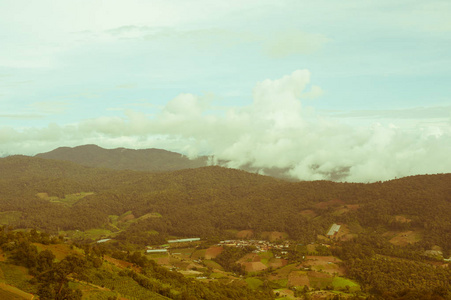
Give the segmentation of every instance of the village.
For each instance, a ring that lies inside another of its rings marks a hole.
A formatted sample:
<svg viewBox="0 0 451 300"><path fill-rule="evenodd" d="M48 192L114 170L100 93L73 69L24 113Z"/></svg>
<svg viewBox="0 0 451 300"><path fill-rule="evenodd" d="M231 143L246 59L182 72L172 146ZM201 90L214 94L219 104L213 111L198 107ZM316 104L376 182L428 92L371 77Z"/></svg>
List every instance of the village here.
<svg viewBox="0 0 451 300"><path fill-rule="evenodd" d="M264 240L223 240L218 243L217 246L240 247L240 248L251 247L255 248L254 253L258 253L276 249L281 250L288 249L290 245L290 241L284 241L280 243L275 243ZM185 238L187 239L169 240L168 242L169 244L162 245L157 247L147 246L146 253L162 253L167 252L172 248L170 247L178 246L182 244L191 243L200 241L200 238ZM177 247L173 248L176 249Z"/></svg>
<svg viewBox="0 0 451 300"><path fill-rule="evenodd" d="M274 243L264 240L224 240L219 243L218 246L241 247L241 248L250 247L254 247L253 253L257 253L264 252L277 249L282 251L281 254L287 254L287 250L290 246L290 241L284 241L278 244Z"/></svg>

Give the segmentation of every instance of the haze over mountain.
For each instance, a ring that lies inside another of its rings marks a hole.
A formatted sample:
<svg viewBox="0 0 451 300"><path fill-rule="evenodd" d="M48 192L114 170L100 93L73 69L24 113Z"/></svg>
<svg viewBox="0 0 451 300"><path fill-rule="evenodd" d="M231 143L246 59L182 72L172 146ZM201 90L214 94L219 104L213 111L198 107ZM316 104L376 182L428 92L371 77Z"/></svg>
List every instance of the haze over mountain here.
<svg viewBox="0 0 451 300"><path fill-rule="evenodd" d="M81 165L93 167L103 167L118 170L129 170L159 172L170 171L202 167L212 165L217 165L227 167L234 164L230 161L218 160L211 156L202 156L191 159L181 154L174 152L161 149L129 149L125 148L107 149L91 144L73 147L60 147L48 152L36 154L36 157L74 162ZM250 164L246 164L235 168L249 172L262 174L273 177L288 180L299 180L295 176L290 175L288 167L284 168L272 167L255 167ZM329 173L322 173L325 179L335 181L343 180L350 168L342 168Z"/></svg>
<svg viewBox="0 0 451 300"><path fill-rule="evenodd" d="M342 181L371 182L412 175L451 172L451 102L451 51L449 42L451 6L447 0L405 1L400 4L388 0L343 2L286 0L228 1L220 4L202 0L187 4L182 0L166 1L77 1L63 4L47 0L31 3L21 0L2 0L0 4L0 34L6 47L0 47L0 156L19 154L33 155L60 147L96 144L104 148L165 149L193 157L207 155L226 162L228 167L260 170L275 169L299 180L328 180L336 173Z"/></svg>

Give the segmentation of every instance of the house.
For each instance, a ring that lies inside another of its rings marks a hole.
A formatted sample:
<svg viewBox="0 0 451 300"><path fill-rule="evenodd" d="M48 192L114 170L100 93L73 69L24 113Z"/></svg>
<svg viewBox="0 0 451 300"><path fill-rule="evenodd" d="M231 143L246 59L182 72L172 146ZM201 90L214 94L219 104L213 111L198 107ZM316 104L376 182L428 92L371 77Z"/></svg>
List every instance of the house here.
<svg viewBox="0 0 451 300"><path fill-rule="evenodd" d="M342 226L334 223L329 230L327 234L327 236L332 237L336 235L340 229L341 227Z"/></svg>
<svg viewBox="0 0 451 300"><path fill-rule="evenodd" d="M185 239L180 239L172 240L168 240L168 243L180 243L187 242L200 241L200 238L187 238Z"/></svg>
<svg viewBox="0 0 451 300"><path fill-rule="evenodd" d="M107 238L106 239L102 239L96 242L99 243L103 243L108 241L112 239Z"/></svg>
<svg viewBox="0 0 451 300"><path fill-rule="evenodd" d="M146 250L146 253L166 253L169 251L166 249L150 249Z"/></svg>

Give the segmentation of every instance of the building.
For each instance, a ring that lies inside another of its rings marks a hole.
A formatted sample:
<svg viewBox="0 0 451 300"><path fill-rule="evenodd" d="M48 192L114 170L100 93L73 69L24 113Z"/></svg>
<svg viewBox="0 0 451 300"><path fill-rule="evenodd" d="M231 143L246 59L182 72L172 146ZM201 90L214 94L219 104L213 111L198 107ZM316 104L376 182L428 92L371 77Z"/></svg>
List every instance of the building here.
<svg viewBox="0 0 451 300"><path fill-rule="evenodd" d="M166 253L169 251L166 249L150 249L146 250L146 253Z"/></svg>
<svg viewBox="0 0 451 300"><path fill-rule="evenodd" d="M185 239L180 239L172 240L168 240L168 243L180 243L187 242L200 241L200 238L187 238Z"/></svg>
<svg viewBox="0 0 451 300"><path fill-rule="evenodd" d="M102 239L96 242L98 243L102 243L112 240L108 238L106 239Z"/></svg>
<svg viewBox="0 0 451 300"><path fill-rule="evenodd" d="M336 224L334 223L329 230L327 234L327 236L332 237L337 234L340 229L341 225Z"/></svg>

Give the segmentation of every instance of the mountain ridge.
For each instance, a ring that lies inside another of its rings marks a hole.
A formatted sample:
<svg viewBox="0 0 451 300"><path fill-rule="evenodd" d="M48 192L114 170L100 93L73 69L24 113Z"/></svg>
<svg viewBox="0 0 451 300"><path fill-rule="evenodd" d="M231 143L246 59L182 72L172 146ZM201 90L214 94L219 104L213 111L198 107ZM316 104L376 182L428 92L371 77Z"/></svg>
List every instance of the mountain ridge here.
<svg viewBox="0 0 451 300"><path fill-rule="evenodd" d="M50 159L69 161L77 163L85 166L101 168L108 168L118 170L131 170L157 172L172 171L191 168L195 168L207 166L208 157L202 156L192 160L181 154L161 149L152 148L146 149L130 149L124 148L106 149L93 144L88 144L74 147L60 147L48 152L36 154L35 157Z"/></svg>
<svg viewBox="0 0 451 300"><path fill-rule="evenodd" d="M451 200L451 174L417 175L382 182L368 183L350 183L326 181L310 181L290 182L240 170L214 166L163 172L150 172L87 167L71 162L18 155L0 159L0 224L9 231L2 236L10 258L27 256L15 254L22 244L14 243L7 239L12 228L18 229L17 237L23 239L25 231L33 229L46 232L47 238L61 236L61 244L71 240L74 244L100 246L122 253L135 249L146 255L145 246L160 247L175 237L200 237L200 245L217 247L218 241L247 237L253 239L281 239L291 245L282 258L292 262L292 270L281 277L284 267L273 270L277 276L262 269L258 276L268 281L275 292L281 287L289 287L291 275L310 280L308 288L317 288L316 276L327 276L330 284L341 278L321 271L322 266L312 265L329 256L322 264L329 269L339 260L346 276L359 282L364 293L383 295L387 292L402 296L407 287L415 295L408 299L420 299L425 292L443 295L451 291L450 271L446 261L451 254ZM224 248L225 256L216 261L226 270L249 258L235 248ZM341 226L340 232L331 237L326 234L333 223ZM344 291L344 287L321 285L322 290L334 289ZM250 254L262 264L269 256ZM249 272L243 280L254 280L254 274ZM97 243L98 239L109 240L105 245ZM202 251L207 255L207 249L196 249L197 256ZM115 276L115 284L126 277ZM240 255L230 260L226 258L234 253ZM283 255L274 249L269 255ZM212 266L197 265L198 270ZM185 256L187 260L195 259L190 255ZM174 248L175 253L183 252ZM303 268L313 268L308 272Z"/></svg>

